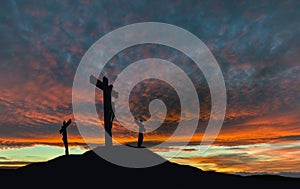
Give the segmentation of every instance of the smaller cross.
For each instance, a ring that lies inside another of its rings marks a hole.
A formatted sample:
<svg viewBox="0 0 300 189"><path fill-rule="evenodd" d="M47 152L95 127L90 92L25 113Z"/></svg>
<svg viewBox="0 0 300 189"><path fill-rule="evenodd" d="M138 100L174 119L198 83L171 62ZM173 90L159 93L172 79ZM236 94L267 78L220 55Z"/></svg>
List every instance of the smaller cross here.
<svg viewBox="0 0 300 189"><path fill-rule="evenodd" d="M59 129L60 134L62 134L63 138L62 136L63 143L64 141L65 151L65 155L69 155L68 145L67 132L67 128L71 123L72 122L70 118L68 121L69 122L63 121L63 126L62 124L60 131Z"/></svg>

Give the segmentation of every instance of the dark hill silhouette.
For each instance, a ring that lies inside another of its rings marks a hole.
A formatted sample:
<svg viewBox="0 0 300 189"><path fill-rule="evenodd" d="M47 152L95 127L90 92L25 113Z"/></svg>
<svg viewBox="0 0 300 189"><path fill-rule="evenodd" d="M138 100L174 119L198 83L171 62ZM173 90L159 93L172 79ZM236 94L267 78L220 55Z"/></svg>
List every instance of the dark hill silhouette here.
<svg viewBox="0 0 300 189"><path fill-rule="evenodd" d="M265 175L263 176L250 176L246 177L220 173L203 171L193 167L185 165L181 165L167 161L164 163L153 167L145 168L127 168L118 166L108 162L97 155L93 151L89 151L81 155L77 155L61 156L46 162L36 163L31 164L13 171L4 172L0 172L1 176L1 185L7 182L7 186L16 187L46 188L53 187L61 188L65 187L86 188L91 187L96 188L115 188L119 187L126 188L138 188L140 189L153 187L158 188L166 187L183 188L190 186L202 188L206 187L211 188L223 187L228 188L292 188L300 188L300 179L286 178L287 177ZM147 154L148 158L162 158L151 151L144 149ZM97 150L103 150L105 147L98 147ZM112 147L117 148L122 149L122 147Z"/></svg>

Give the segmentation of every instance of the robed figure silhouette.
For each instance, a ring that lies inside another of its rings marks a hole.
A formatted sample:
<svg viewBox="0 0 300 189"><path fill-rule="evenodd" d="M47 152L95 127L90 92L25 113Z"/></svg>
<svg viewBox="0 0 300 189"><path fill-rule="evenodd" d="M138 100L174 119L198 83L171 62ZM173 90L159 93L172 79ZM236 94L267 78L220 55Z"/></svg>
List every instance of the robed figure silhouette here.
<svg viewBox="0 0 300 189"><path fill-rule="evenodd" d="M63 120L63 125L62 125L60 130L59 131L61 135L62 133L62 139L64 143L65 149L65 155L69 155L68 145L67 132L67 128L71 123L71 119L69 119L68 122L64 121Z"/></svg>
<svg viewBox="0 0 300 189"><path fill-rule="evenodd" d="M135 122L139 127L138 139L137 146L138 148L142 147L143 140L144 136L143 137L143 132L145 132L145 129L143 123L142 125L143 120L141 118L139 122L136 118L135 121Z"/></svg>

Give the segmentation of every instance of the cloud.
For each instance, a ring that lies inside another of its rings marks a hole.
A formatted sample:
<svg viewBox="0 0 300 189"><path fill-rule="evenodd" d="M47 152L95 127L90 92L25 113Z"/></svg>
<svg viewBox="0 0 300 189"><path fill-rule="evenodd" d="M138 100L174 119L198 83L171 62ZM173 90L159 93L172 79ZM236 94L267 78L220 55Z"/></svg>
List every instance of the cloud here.
<svg viewBox="0 0 300 189"><path fill-rule="evenodd" d="M196 151L183 151L175 157L172 161L179 163L192 165L204 170L212 170L220 172L236 173L240 175L240 172L246 172L254 174L262 174L266 173L271 174L279 174L284 175L284 173L295 172L294 168L298 166L299 162L298 158L299 154L299 141L295 141L284 144L280 143L274 144L270 143L243 145L234 146L230 147L218 146L212 146L210 149L203 153L199 153ZM192 148L197 149L197 146L192 146ZM165 152L161 151L160 153L162 154ZM168 153L171 149L165 153Z"/></svg>
<svg viewBox="0 0 300 189"><path fill-rule="evenodd" d="M224 76L228 96L226 119L216 143L226 145L261 143L271 141L297 140L294 136L300 135L298 125L299 99L299 59L298 14L295 3L281 2L276 9L265 3L240 2L242 3L226 2L218 3L193 1L188 3L182 1L165 3L138 1L132 3L124 2L75 2L71 4L65 2L29 3L10 1L3 4L4 21L0 33L3 42L0 48L0 93L0 139L7 141L16 141L37 143L42 142L59 143L61 139L58 131L63 120L72 118L72 84L76 69L84 53L97 39L113 29L132 23L147 21L167 22L184 28L196 35L211 49L219 64ZM201 109L199 129L200 138L210 115L210 94L205 78L188 57L173 49L158 45L148 44L148 45L132 47L116 55L101 74L109 75L111 83L122 70L132 62L144 58L155 57L171 61L188 73L198 92ZM158 130L147 136L149 140L164 140L175 130L178 121L179 109L178 99L171 87L163 84L155 88L153 81L146 81L136 86L136 93L132 95L132 112L149 118L147 107L150 99L158 96L163 99L168 107L167 122ZM135 141L135 133L127 130L116 122L114 132L117 139L124 141ZM101 91L96 91L100 121L87 115L82 120L93 128L99 122L103 122ZM83 141L74 124L69 130L70 141ZM143 107L138 107L137 103L143 103ZM165 12L164 16L156 13Z"/></svg>
<svg viewBox="0 0 300 189"><path fill-rule="evenodd" d="M299 43L300 13L297 9L299 3L295 1L283 1L274 6L269 2L239 2L227 1L215 3L211 1L200 2L196 1L167 1L163 3L156 1L143 1L138 0L130 2L92 1L53 2L6 1L1 4L1 10L0 81L0 149L15 149L34 146L38 144L63 146L59 130L63 120L72 119L73 123L68 129L69 146L78 146L87 150L86 142L96 145L104 141L97 132L99 123L103 123L103 112L102 91L96 90L96 106L98 113L98 118L91 117L90 112L84 112L80 118L87 126L91 134L89 139L85 140L80 136L72 111L72 86L75 73L81 59L89 47L102 36L118 27L139 22L162 22L176 25L189 31L201 39L210 49L218 62L223 74L227 90L227 110L224 124L214 144L206 154L198 154L195 145L200 143L209 118L211 104L209 87L202 73L188 57L172 48L152 44L140 45L126 49L113 57L100 76L107 75L112 83L119 73L131 63L141 59L153 57L171 61L187 73L197 90L200 103L199 127L189 146L173 161L192 165L205 170L239 173L273 173L290 176L298 176L300 123L299 115L300 105L299 96L300 76L299 57L300 52ZM151 99L159 98L164 101L168 109L165 123L158 129L145 135L145 145L152 146L168 139L175 129L180 118L180 102L174 90L165 83L149 80L138 84L130 97L130 105L133 115L149 119L148 105ZM136 143L137 133L130 131L115 120L112 137L121 143ZM188 130L176 139L177 145L164 149L153 149L160 153L181 149L180 142L186 142ZM24 165L31 162L15 160L0 156L0 165L10 167ZM83 102L94 100L86 98L85 90L81 94ZM195 115L189 112L187 116L190 120L195 119Z"/></svg>
<svg viewBox="0 0 300 189"><path fill-rule="evenodd" d="M7 141L1 140L0 141L0 149L3 150L12 149L16 149L28 147L33 147L37 145L57 146L64 147L63 142L55 139L53 141L52 137L51 139L37 140L36 141L20 139L16 141L10 140L5 140ZM87 143L82 140L71 138L69 142L69 146L71 147L75 146L79 146L83 148L87 147ZM100 144L95 144L91 143L89 145L98 145ZM1 160L1 156L0 158Z"/></svg>
<svg viewBox="0 0 300 189"><path fill-rule="evenodd" d="M30 163L31 163L33 162L21 161L6 161L4 162L0 161L0 165L4 165L8 166L6 165L15 166L26 165Z"/></svg>

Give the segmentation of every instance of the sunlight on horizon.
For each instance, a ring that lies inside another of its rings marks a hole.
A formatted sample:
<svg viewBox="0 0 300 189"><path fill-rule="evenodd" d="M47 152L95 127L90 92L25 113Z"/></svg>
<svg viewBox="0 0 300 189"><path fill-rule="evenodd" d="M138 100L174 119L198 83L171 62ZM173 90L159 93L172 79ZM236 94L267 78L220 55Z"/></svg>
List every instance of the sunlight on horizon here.
<svg viewBox="0 0 300 189"><path fill-rule="evenodd" d="M0 150L0 157L1 161L0 168L15 168L27 165L28 164L36 162L43 162L55 158L59 156L65 155L65 149L62 147L57 146L41 145L35 145L30 147L16 148L18 149L12 148L4 149ZM81 146L77 146L75 147L73 146L69 148L70 155L71 154L81 154L87 151L88 150L84 150Z"/></svg>
<svg viewBox="0 0 300 189"><path fill-rule="evenodd" d="M206 151L203 154L198 151L200 145L178 146L170 146L168 150L157 151L156 153L166 158L169 156L171 151L179 148L183 150L173 158L169 160L175 163L194 166L204 171L212 171L243 175L260 174L276 174L284 176L296 177L300 177L300 172L295 171L296 167L300 168L300 153L298 149L300 148L300 142L296 142L292 143L267 143L232 146L212 146Z"/></svg>
<svg viewBox="0 0 300 189"><path fill-rule="evenodd" d="M295 167L300 167L300 158L299 160L300 153L298 150L300 147L300 142L295 142L293 143L267 143L231 146L211 146L208 150L203 153L198 152L199 145L194 145L182 146L174 144L163 149L154 148L150 148L151 151L175 163L193 166L205 171L212 171L243 175L260 174L278 174L283 176L298 177L300 178L300 172L295 172ZM34 145L36 146L13 149L14 148L0 150L1 163L0 168L17 168L35 162L41 162L49 160L65 154L64 148L59 146L39 145ZM76 154L82 154L88 150L80 146L72 146L69 149L71 155ZM169 157L173 150L183 150L170 160Z"/></svg>

